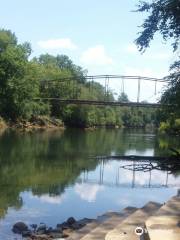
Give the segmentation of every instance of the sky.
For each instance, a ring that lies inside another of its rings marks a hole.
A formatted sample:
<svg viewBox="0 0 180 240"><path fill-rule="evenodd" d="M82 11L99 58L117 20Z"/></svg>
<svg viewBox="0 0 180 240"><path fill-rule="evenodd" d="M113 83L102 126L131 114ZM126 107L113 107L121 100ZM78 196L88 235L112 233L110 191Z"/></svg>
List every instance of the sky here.
<svg viewBox="0 0 180 240"><path fill-rule="evenodd" d="M141 30L138 26L142 24L147 15L143 13L132 12L137 8L138 0L79 0L33 0L29 1L19 0L0 0L0 27L12 30L16 35L20 43L27 41L30 42L33 50L31 57L46 53L55 55L58 54L66 54L77 64L88 70L88 75L105 74L132 75L136 75L162 78L168 74L169 65L172 63L174 58L170 44L165 44L162 38L158 34L154 39L149 49L143 54L139 53L134 43L139 31ZM147 100L152 103L159 98L159 94L155 95L155 87L153 83L144 82L141 87L141 91L140 100ZM135 101L137 93L137 81L128 80L124 84L125 91L131 100ZM120 94L122 82L120 78L110 82L110 87L114 93ZM157 93L161 91L162 85L158 84L157 89Z"/></svg>

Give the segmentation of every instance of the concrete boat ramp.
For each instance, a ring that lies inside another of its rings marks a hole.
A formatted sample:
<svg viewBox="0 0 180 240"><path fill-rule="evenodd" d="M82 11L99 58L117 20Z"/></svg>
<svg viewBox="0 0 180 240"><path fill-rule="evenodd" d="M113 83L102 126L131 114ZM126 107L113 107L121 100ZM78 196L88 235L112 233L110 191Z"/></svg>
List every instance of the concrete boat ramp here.
<svg viewBox="0 0 180 240"><path fill-rule="evenodd" d="M74 232L66 239L69 240L162 240L180 240L180 194L178 194L163 204L164 205L154 202L149 202L143 207L138 209L133 207L126 207L123 211L119 212L109 212L101 216L81 229Z"/></svg>

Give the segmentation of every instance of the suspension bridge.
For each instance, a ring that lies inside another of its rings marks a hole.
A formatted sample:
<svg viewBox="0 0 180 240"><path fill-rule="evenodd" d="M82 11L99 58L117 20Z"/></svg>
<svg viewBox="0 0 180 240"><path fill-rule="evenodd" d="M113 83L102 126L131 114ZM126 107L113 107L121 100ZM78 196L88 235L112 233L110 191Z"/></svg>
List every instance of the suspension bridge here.
<svg viewBox="0 0 180 240"><path fill-rule="evenodd" d="M160 83L167 84L170 82L165 78L161 78L163 79L150 77L135 76L113 75L92 75L90 76L83 76L78 77L76 76L68 78L64 78L48 80L41 80L41 84L44 88L48 88L52 86L58 87L63 89L68 86L71 86L71 92L68 94L69 98L57 97L46 97L36 98L33 100L53 101L57 101L65 105L71 104L84 105L109 106L116 106L143 107L158 108L162 106L162 104L157 102L140 101L141 93L143 90L141 87L142 82L152 82L154 85L154 95L158 94L157 93L157 85ZM112 99L112 92L110 87L110 83L115 79L117 79L121 85L120 89L119 89L121 93L125 93L124 85L126 80L136 81L137 85L137 88L133 90L137 93L136 99L138 100L131 102L133 101L120 101ZM95 90L96 84L100 82L104 92L102 97L96 100L92 99L86 99L81 97L81 87L84 83L88 89L90 94Z"/></svg>

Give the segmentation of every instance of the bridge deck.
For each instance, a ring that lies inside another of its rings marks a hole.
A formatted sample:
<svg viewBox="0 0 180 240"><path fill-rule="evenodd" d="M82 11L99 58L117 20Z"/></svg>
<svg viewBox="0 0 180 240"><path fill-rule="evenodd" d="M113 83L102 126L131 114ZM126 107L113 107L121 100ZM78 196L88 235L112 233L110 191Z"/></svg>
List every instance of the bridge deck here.
<svg viewBox="0 0 180 240"><path fill-rule="evenodd" d="M69 99L51 98L35 98L34 100L54 101L58 101L62 103L63 104L71 104L84 105L88 105L105 106L121 106L138 107L144 107L157 108L162 107L162 104L158 103L153 103L135 102L125 102L111 101L107 101L91 100L87 100L73 99Z"/></svg>

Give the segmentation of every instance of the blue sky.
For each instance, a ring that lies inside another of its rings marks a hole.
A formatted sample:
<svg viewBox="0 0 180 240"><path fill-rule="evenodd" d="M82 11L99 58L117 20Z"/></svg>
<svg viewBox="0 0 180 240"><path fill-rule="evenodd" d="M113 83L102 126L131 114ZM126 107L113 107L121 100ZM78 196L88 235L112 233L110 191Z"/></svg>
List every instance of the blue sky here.
<svg viewBox="0 0 180 240"><path fill-rule="evenodd" d="M0 16L1 28L10 29L15 32L20 42L29 41L32 46L33 52L32 56L37 56L43 53L55 54L66 54L77 64L88 70L89 75L98 74L116 74L137 75L157 77L163 77L167 75L169 66L174 58L170 44L165 44L160 36L156 36L149 49L143 55L138 52L133 42L137 38L137 33L141 30L137 27L141 25L146 15L141 13L131 12L136 8L137 0L93 0L89 1L79 0L35 0L28 1L20 0L9 0L1 1L1 12ZM154 85L146 83L143 92L141 96L141 100L148 99L153 102L156 97L150 98L153 93ZM136 96L134 90L137 84L136 82L125 82L125 88L132 101ZM111 87L114 91L119 92L121 81L117 80L110 83ZM162 86L158 86L159 91ZM150 87L153 92L150 93Z"/></svg>

